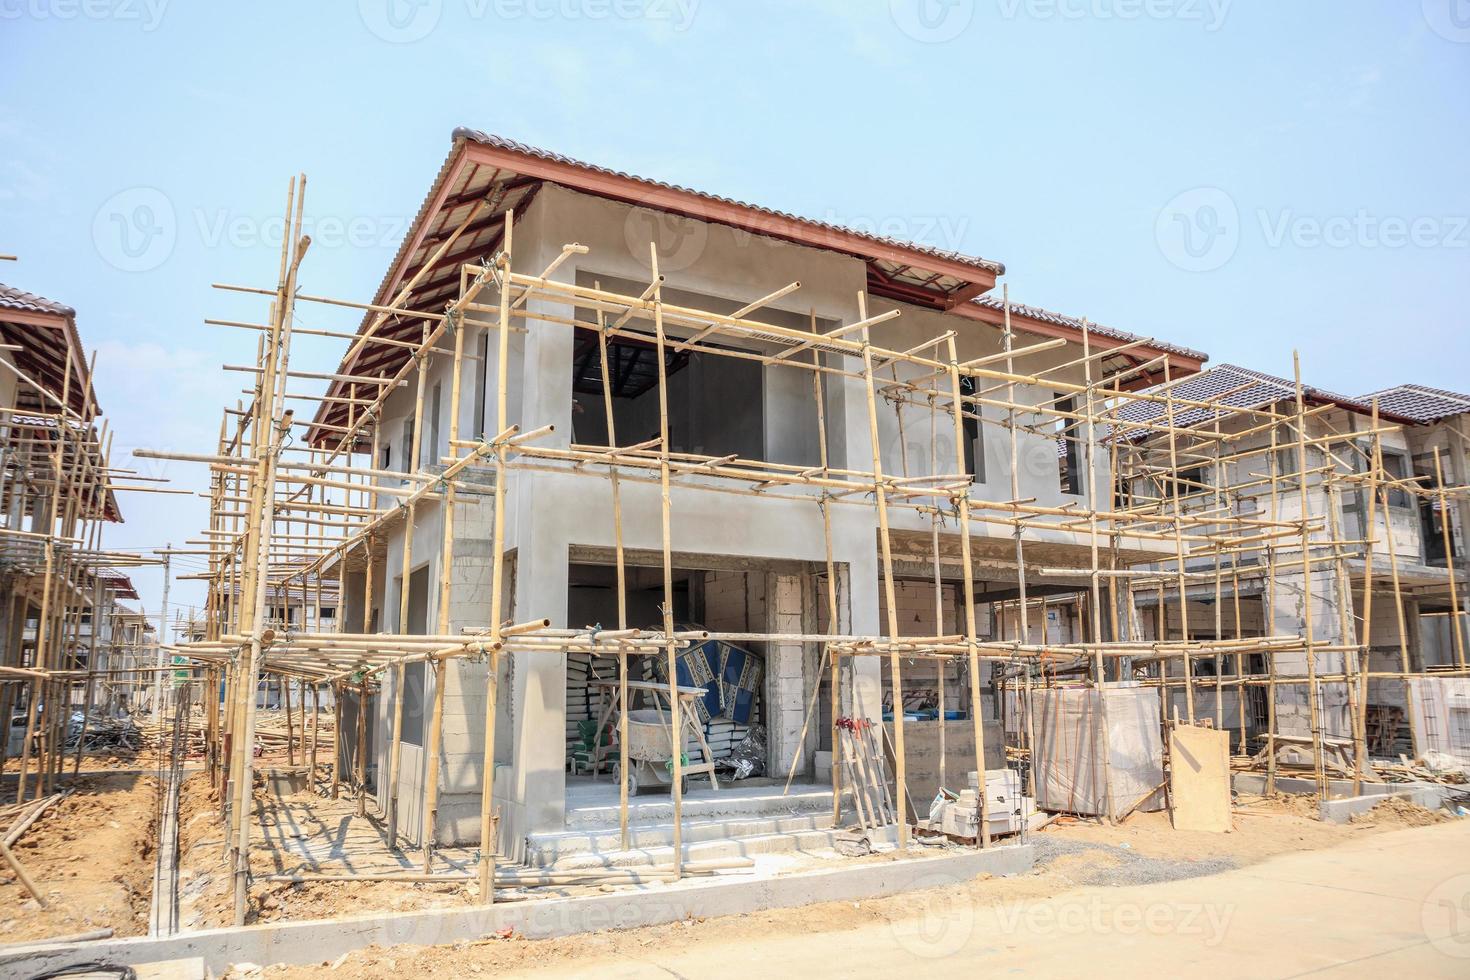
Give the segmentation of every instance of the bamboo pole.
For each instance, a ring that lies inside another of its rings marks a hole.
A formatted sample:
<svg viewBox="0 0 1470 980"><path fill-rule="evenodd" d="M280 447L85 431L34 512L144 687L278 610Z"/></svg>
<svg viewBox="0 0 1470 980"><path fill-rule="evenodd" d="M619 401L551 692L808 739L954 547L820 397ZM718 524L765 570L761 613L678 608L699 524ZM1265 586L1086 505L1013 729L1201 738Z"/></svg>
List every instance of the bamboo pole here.
<svg viewBox="0 0 1470 980"><path fill-rule="evenodd" d="M364 817L366 813L366 766L367 744L367 717L369 709L369 687L365 678L359 686L356 743L356 775L357 787L355 812L357 817Z"/></svg>
<svg viewBox="0 0 1470 980"><path fill-rule="evenodd" d="M619 824L621 850L629 848L628 826L628 778L630 762L628 751L629 666L627 657L618 657L618 664ZM627 629L626 572L622 523L621 490L618 467L614 464L610 467L611 497L613 516L615 573L616 581L617 626L620 631ZM607 443L610 448L618 447L610 370L608 337L604 310L597 310L599 356Z"/></svg>
<svg viewBox="0 0 1470 980"><path fill-rule="evenodd" d="M862 355L875 500L877 509L888 635L898 637L897 605L890 532L887 507L887 488L884 482L876 402L872 349L869 345L869 331L865 326L862 333ZM906 791L906 771L903 694L900 662L897 651L889 653L889 671L893 702L896 793L899 849L907 849L909 842L908 814L905 809ZM858 293L859 320L867 320L865 293Z"/></svg>
<svg viewBox="0 0 1470 980"><path fill-rule="evenodd" d="M668 676L672 750L671 765L673 808L673 864L675 881L681 877L684 860L682 841L684 730L682 720L682 706L678 692L677 650L672 638L675 630L673 603L670 478L670 431L668 408L666 341L657 245L650 241L651 274L654 285L652 294L656 345L660 423L659 434L663 588L663 625L665 635L669 638L666 650L666 667Z"/></svg>
<svg viewBox="0 0 1470 980"><path fill-rule="evenodd" d="M235 818L238 825L235 878L235 925L245 925L248 903L250 805L253 788L253 747L256 706L255 687L256 668L263 660L262 642L265 625L266 569L272 525L269 506L274 497L275 466L287 415L284 406L285 382L284 371L289 359L297 271L311 239L300 237L305 178L302 174L295 196L294 212L288 208L293 237L283 236L280 277L275 308L277 328L270 341L261 397L256 400L263 404L269 391L271 407L261 420L268 426L257 429L257 464L259 468L258 521L252 514L252 523L258 523L255 566L251 585L253 593L252 636L244 662L249 696L246 702L242 735L236 750L241 759Z"/></svg>
<svg viewBox="0 0 1470 980"><path fill-rule="evenodd" d="M50 641L51 614L56 544L48 540L45 546L45 564L41 605L35 647L35 662L44 669L51 666ZM41 721L40 707L43 685L32 682L27 702L25 730L16 796L16 803L25 802L29 764L32 752L32 744ZM46 510L46 531L49 536L54 531L60 497L64 426L58 425L52 468L55 476ZM68 347L67 362L63 380L62 406L69 405L71 376L70 365L71 353ZM38 796L42 765L38 758L37 772Z"/></svg>
<svg viewBox="0 0 1470 980"><path fill-rule="evenodd" d="M1310 504L1307 482L1307 452L1305 442L1305 426L1299 418L1296 428L1299 503L1301 510L1301 565L1303 577L1303 627L1308 681L1309 719L1312 743L1314 777L1318 799L1327 799L1327 784L1323 769L1322 736L1318 698L1319 690L1316 669L1316 644L1313 627L1312 603L1313 599L1312 574ZM1293 362L1296 404L1299 417L1304 409L1304 395L1301 380L1299 355L1293 351Z"/></svg>
<svg viewBox="0 0 1470 980"><path fill-rule="evenodd" d="M956 494L960 534L965 633L968 657L968 675L971 706L970 711L976 748L978 844L982 849L990 847L989 806L985 749L984 715L977 641L977 635L969 505L970 491L968 487ZM964 431L961 411L962 402L956 342L952 334L947 341L950 385L953 402L953 430L957 469L964 471ZM945 724L944 702L940 702L940 726ZM897 718L901 710L901 706L894 712ZM907 788L900 784L901 793Z"/></svg>
<svg viewBox="0 0 1470 980"><path fill-rule="evenodd" d="M480 829L479 889L482 900L488 905L494 902L495 859L498 847L493 807L498 687L498 655L493 649L487 667L487 685ZM497 261L499 273L499 314L497 322L496 413L498 432L505 433L509 427L508 388L509 371L510 303L509 278L512 270L514 211L507 209L501 243L501 253ZM502 623L504 619L505 507L507 491L506 445L502 437L496 440L492 543L492 571L490 621L492 643L499 644L503 638Z"/></svg>
<svg viewBox="0 0 1470 980"><path fill-rule="evenodd" d="M1014 332L1012 326L1008 284L1002 286L1003 320L1002 348L1009 355L1005 361L1005 372L1007 376L1006 400L1009 404L1006 425L1009 437L1009 477L1012 503L1021 501L1018 441L1014 375ZM1028 603L1022 526L1016 523L1012 531L1017 581L1017 626L1015 642L1015 655L1019 657L1021 646L1029 642ZM1021 696L1023 700L1025 723L1028 795L1036 797L1034 712L1031 700L1031 673L1028 667L1024 674Z"/></svg>
<svg viewBox="0 0 1470 980"><path fill-rule="evenodd" d="M1169 469L1170 474L1169 487L1172 511L1176 517L1182 512L1178 476L1179 466L1175 428L1176 422L1172 383L1168 362L1164 364L1165 383L1165 407L1167 423L1170 429L1168 437ZM1185 576L1185 551L1181 537L1180 525L1176 522L1174 526L1175 544L1176 585L1181 616L1181 636L1186 642L1189 638L1188 594ZM1186 720L1189 725L1195 725L1193 664L1191 657L1187 653L1181 658L1186 707ZM1161 619L1166 619L1162 590L1160 596Z"/></svg>
<svg viewBox="0 0 1470 980"><path fill-rule="evenodd" d="M341 771L343 758L342 753L343 740L342 735L342 688L340 684L333 684L331 688L333 695L333 706L334 760L330 792L331 799L336 800L340 798Z"/></svg>
<svg viewBox="0 0 1470 980"><path fill-rule="evenodd" d="M1454 548L1451 533L1451 513L1447 499L1440 451L1436 445L1433 450L1436 486L1441 516L1441 527L1448 571L1448 584L1451 608L1450 630L1457 668L1466 668L1466 656L1464 636L1465 625L1462 621L1456 583L1456 575L1453 565Z"/></svg>
<svg viewBox="0 0 1470 980"><path fill-rule="evenodd" d="M829 664L829 689L830 739L832 759L831 774L833 801L833 827L840 827L842 811L842 785L841 774L843 766L842 748L838 723L841 713L840 681L841 677L840 658L824 643L823 653ZM825 567L825 591L828 619L828 632L841 633L840 614L837 596L837 576L834 558L829 497L825 491L818 497L818 507L822 518ZM827 431L825 395L821 372L814 370L811 374L817 421L819 466L824 477L829 475L830 458ZM815 334L818 330L816 314L813 308L809 313L810 331ZM813 367L820 366L820 352L812 350Z"/></svg>
<svg viewBox="0 0 1470 980"><path fill-rule="evenodd" d="M1366 740L1367 727L1368 675L1371 668L1372 635L1377 526L1377 479L1381 462L1381 439L1377 431L1379 418L1379 400L1375 396L1371 401L1370 428L1372 432L1369 459L1369 479L1366 496L1359 494L1359 511L1364 522L1363 535L1365 539L1362 631L1358 678L1357 716L1355 720L1355 794L1361 794L1361 784L1369 764ZM1385 513L1385 534L1390 551L1394 546L1391 523Z"/></svg>

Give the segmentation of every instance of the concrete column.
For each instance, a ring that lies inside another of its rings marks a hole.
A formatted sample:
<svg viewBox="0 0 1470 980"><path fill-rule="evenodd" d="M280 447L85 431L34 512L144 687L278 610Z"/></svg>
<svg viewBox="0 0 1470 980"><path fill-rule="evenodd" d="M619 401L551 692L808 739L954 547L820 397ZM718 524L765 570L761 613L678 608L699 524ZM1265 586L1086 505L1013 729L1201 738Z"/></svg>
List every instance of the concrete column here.
<svg viewBox="0 0 1470 980"><path fill-rule="evenodd" d="M804 644L772 642L767 651L767 711L766 716L770 755L774 773L786 773L798 751L805 708L806 681L804 669ZM794 574L768 574L767 579L767 631L774 633L797 633L801 631L803 619L801 576Z"/></svg>
<svg viewBox="0 0 1470 980"><path fill-rule="evenodd" d="M847 590L850 598L846 612L850 617L850 632L856 635L879 635L884 631L879 615L882 574L870 523L863 533L855 533L852 539L866 546L843 556L848 565ZM881 721L883 663L879 657L859 657L848 660L852 674L852 689L844 694L843 710L851 715Z"/></svg>

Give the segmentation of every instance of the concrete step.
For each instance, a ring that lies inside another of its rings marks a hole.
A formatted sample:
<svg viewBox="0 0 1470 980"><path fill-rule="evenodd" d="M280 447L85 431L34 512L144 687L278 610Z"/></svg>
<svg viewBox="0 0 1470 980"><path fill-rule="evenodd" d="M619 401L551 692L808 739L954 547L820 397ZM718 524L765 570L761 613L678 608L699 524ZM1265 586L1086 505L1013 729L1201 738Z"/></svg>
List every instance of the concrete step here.
<svg viewBox="0 0 1470 980"><path fill-rule="evenodd" d="M683 827L683 842L686 846L714 841L828 830L832 825L831 812L826 812L715 820L686 820ZM535 834L528 838L527 862L541 867L550 866L572 856L590 855L600 861L606 856L622 852L620 831L618 827L599 828L583 831ZM674 825L670 824L629 824L629 851L634 852L660 848L671 849Z"/></svg>
<svg viewBox="0 0 1470 980"><path fill-rule="evenodd" d="M779 853L829 850L834 847L837 831L829 826L823 828L778 830L741 836L708 836L702 833L695 840L688 837L691 831L701 832L704 828L686 825L682 851L686 861L701 861ZM534 836L529 842L525 862L529 866L562 870L602 867L666 866L672 862L673 852L671 835L658 843L650 835L646 842L627 850L617 850L616 831L610 847L601 850L573 847L563 850L551 842L539 843ZM830 814L824 821L830 825Z"/></svg>
<svg viewBox="0 0 1470 980"><path fill-rule="evenodd" d="M783 796L781 784L767 787L743 787L722 791L697 790L684 798L683 815L686 822L702 820L733 820L830 812L832 807L831 789L794 787L791 793ZM585 831L619 827L619 804L614 789L609 800L605 795L593 800L578 799L583 794L569 787L564 828L569 831ZM649 793L636 795L629 800L629 825L668 824L673 823L673 804L668 794Z"/></svg>

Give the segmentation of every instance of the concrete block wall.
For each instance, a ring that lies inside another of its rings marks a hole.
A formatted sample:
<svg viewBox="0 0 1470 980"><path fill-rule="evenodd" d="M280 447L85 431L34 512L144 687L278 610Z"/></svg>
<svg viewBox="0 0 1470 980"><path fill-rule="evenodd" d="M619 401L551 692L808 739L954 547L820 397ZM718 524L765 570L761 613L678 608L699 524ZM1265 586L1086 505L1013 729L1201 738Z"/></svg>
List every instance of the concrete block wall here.
<svg viewBox="0 0 1470 980"><path fill-rule="evenodd" d="M766 578L765 574L728 570L718 570L704 573L704 606L703 625L712 631L741 632L756 632L765 621L766 591Z"/></svg>
<svg viewBox="0 0 1470 980"><path fill-rule="evenodd" d="M445 663L438 815L435 838L442 845L472 843L478 840L480 796L484 773L483 752L487 663L458 659ZM427 623L436 630L439 602L449 603L449 631L456 634L463 627L488 627L492 557L493 495L461 491L456 498L453 559L448 593L437 594L439 550L431 536L443 534L436 504L421 505L414 543L415 555L433 554L429 572L434 585L428 598ZM400 832L410 840L422 843L428 731L434 694L435 672L427 667L423 705L424 745L403 744L398 784ZM389 671L379 700L377 750L380 779L379 806L386 809L395 679ZM502 657L497 729L497 757L504 760L510 752L509 698L503 682L508 670L507 658ZM401 539L392 547L385 565L397 576L401 554ZM510 616L513 580L506 576L505 616ZM485 479L485 471L470 471L467 480ZM389 618L396 621L397 609L389 610Z"/></svg>
<svg viewBox="0 0 1470 980"><path fill-rule="evenodd" d="M942 635L963 631L958 606L958 590L954 585L941 583L941 618L936 619L933 581L900 580L895 582L895 595L899 635L926 636ZM945 661L906 661L903 670L903 682L906 693L933 692L937 695L940 669L944 672L946 710L960 709L965 700L960 660L952 659ZM886 590L880 585L879 595L880 601L879 620L885 633L888 624ZM885 693L890 689L890 673L885 669L882 674Z"/></svg>
<svg viewBox="0 0 1470 980"><path fill-rule="evenodd" d="M1226 575L1219 603L1191 600L1188 604L1188 623L1190 636L1214 632L1218 613L1220 635L1225 638L1234 638L1237 629L1235 603L1229 595L1230 579ZM1242 595L1240 602L1240 629L1243 636L1262 635L1266 627L1263 604L1253 595ZM1169 637L1175 638L1183 635L1184 615L1175 596L1166 596L1166 626ZM1154 617L1145 615L1142 628L1149 639L1154 639ZM1288 625L1294 630L1297 621L1293 618Z"/></svg>
<svg viewBox="0 0 1470 980"><path fill-rule="evenodd" d="M466 844L478 841L480 804L484 775L484 748L488 662L460 659L446 663L440 797L436 836L441 844ZM484 628L491 626L490 594L493 569L493 494L457 494L454 522L454 550L449 593L438 600L449 602L449 630L455 634L465 627ZM498 717L507 700L502 692L497 710L497 757L508 758L511 726ZM512 580L505 577L502 618L511 618ZM479 477L488 481L488 473L471 473L469 480Z"/></svg>
<svg viewBox="0 0 1470 980"><path fill-rule="evenodd" d="M1038 644L1045 642L1060 643L1073 643L1076 622L1075 608L1072 604L1048 603L1044 613L1039 603L1033 603L1027 611L1027 643ZM1007 607L997 619L1006 639L1014 639L1019 631L1019 610L1013 605Z"/></svg>
<svg viewBox="0 0 1470 980"><path fill-rule="evenodd" d="M1421 615L1416 612L1417 625L1421 643L1423 663L1427 665L1450 665L1456 662L1456 646L1451 624L1451 617L1447 614ZM1462 609L1459 616L1462 648L1470 652L1470 616ZM1464 603L1465 599L1462 595L1459 600Z"/></svg>
<svg viewBox="0 0 1470 980"><path fill-rule="evenodd" d="M1344 637L1335 578L1330 567L1313 568L1310 585L1311 635L1317 643L1337 645L1355 642L1353 637ZM1305 577L1300 570L1284 569L1278 566L1276 578L1266 600L1274 606L1276 631L1280 634L1296 633L1305 636L1308 593ZM1297 683L1278 686L1276 696L1277 732L1285 735L1311 736L1309 686ZM1319 723L1324 734L1335 737L1351 737L1352 724L1347 684L1339 683L1320 683L1318 697ZM1303 653L1276 654L1275 660L1278 677L1301 678L1308 675L1307 655ZM1345 656L1340 653L1319 653L1314 656L1317 675L1342 673Z"/></svg>

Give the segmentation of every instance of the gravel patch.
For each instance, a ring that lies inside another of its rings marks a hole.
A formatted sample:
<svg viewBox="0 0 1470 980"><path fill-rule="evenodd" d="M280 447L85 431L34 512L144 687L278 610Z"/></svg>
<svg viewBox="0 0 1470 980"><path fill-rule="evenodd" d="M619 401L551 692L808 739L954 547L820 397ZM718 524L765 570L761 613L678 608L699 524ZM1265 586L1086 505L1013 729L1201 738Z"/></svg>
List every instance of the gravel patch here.
<svg viewBox="0 0 1470 980"><path fill-rule="evenodd" d="M1118 863L1110 866L1086 869L1077 876L1077 883L1092 886L1117 887L1167 882L1217 874L1240 866L1234 858L1222 857L1194 860L1178 860L1143 856L1130 848L1071 840L1044 834L1032 835L1031 842L1036 848L1036 867L1043 868L1059 857L1091 853L1105 854Z"/></svg>

